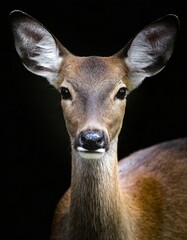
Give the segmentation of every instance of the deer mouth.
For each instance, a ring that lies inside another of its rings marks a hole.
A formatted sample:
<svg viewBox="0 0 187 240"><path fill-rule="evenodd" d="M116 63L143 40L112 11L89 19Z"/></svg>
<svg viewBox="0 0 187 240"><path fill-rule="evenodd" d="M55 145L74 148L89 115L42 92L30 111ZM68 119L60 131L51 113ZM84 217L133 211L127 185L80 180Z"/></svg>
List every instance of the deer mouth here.
<svg viewBox="0 0 187 240"><path fill-rule="evenodd" d="M102 157L106 151L106 149L105 148L101 148L94 150L89 150L79 146L80 147L76 147L78 148L76 149L80 156L85 159L98 159L102 158Z"/></svg>

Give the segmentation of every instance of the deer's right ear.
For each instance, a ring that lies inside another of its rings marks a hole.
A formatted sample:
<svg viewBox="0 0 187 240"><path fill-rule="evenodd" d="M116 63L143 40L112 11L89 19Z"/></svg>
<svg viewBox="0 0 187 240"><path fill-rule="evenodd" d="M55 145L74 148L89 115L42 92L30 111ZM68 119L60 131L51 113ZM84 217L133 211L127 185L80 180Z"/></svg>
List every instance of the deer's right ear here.
<svg viewBox="0 0 187 240"><path fill-rule="evenodd" d="M16 49L25 67L31 72L37 75L45 77L53 85L55 85L55 81L58 77L58 76L63 59L68 52L59 42L43 25L33 18L25 13L19 10L15 10L10 13L10 17L14 39Z"/></svg>

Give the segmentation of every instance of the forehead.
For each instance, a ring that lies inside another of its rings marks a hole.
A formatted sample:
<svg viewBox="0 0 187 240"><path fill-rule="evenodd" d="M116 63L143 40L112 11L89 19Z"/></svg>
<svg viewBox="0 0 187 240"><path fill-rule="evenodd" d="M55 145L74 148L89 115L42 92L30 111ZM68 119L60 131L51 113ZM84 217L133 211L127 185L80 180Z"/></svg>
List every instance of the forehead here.
<svg viewBox="0 0 187 240"><path fill-rule="evenodd" d="M78 86L93 87L98 87L104 84L109 86L109 85L113 86L118 83L123 81L126 85L126 70L124 65L120 60L110 57L98 57L92 56L90 57L73 57L72 61L68 61L68 66L66 69L66 75L65 79Z"/></svg>

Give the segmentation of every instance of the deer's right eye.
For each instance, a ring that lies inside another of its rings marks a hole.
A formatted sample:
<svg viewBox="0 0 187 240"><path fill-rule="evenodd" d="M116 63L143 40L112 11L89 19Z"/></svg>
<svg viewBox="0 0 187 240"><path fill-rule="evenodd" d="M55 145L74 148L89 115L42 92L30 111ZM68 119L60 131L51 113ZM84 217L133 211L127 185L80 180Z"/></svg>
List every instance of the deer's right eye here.
<svg viewBox="0 0 187 240"><path fill-rule="evenodd" d="M69 88L63 87L60 88L60 94L61 92L62 99L67 100L71 100L71 95L68 89Z"/></svg>

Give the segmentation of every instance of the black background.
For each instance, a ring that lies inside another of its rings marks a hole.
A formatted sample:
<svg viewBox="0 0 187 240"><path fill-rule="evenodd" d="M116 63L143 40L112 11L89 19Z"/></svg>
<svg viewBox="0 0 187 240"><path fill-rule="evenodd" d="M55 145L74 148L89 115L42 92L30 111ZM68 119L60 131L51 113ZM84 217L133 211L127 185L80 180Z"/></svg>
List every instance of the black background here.
<svg viewBox="0 0 187 240"><path fill-rule="evenodd" d="M62 43L68 49L73 53L81 56L86 55L99 55L104 56L113 54L122 48L133 35L146 25L164 15L170 13L178 14L181 24L180 30L172 57L163 71L151 78L147 78L140 87L129 95L127 108L122 131L119 140L119 159L134 151L166 140L187 136L187 96L186 92L187 82L186 78L187 64L186 57L187 53L186 40L187 18L187 8L185 0L166 1L162 0L153 1L147 0L107 1L76 1L66 0L41 1L22 1L6 2L7 6L1 7L0 24L0 46L1 62L0 66L1 86L1 120L0 129L1 141L0 178L0 240L47 240L49 236L51 220L57 201L70 184L70 147L69 138L66 131L60 104L60 96L53 88L49 86L45 79L33 75L24 68L14 48L9 22L9 12L15 9L23 10L44 24Z"/></svg>

